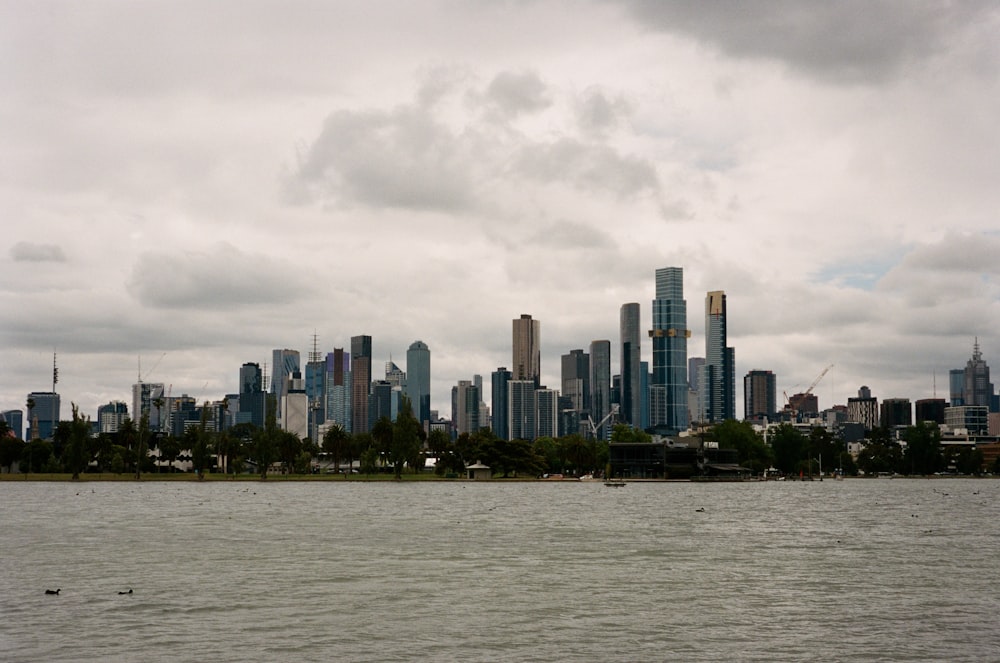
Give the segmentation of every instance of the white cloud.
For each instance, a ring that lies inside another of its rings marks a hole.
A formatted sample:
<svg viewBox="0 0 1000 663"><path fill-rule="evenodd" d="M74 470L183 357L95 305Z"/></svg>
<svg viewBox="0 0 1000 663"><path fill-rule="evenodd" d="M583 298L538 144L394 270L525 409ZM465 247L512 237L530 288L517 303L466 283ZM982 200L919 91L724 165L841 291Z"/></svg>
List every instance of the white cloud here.
<svg viewBox="0 0 1000 663"><path fill-rule="evenodd" d="M14 244L10 249L10 256L16 262L66 262L67 258L63 250L60 246L53 244L41 244L21 241Z"/></svg>

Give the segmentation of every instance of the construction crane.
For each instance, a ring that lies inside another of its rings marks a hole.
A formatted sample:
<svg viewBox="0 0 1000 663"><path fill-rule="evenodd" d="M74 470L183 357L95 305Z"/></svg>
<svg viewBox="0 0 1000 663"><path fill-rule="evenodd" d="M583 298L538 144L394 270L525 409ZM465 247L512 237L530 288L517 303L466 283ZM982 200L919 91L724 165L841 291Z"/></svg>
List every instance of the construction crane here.
<svg viewBox="0 0 1000 663"><path fill-rule="evenodd" d="M791 417L793 421L797 420L798 408L797 406L809 396L817 385L834 365L834 364L827 365L803 393L794 394L790 399L786 391L782 391L786 402L786 408L790 411Z"/></svg>
<svg viewBox="0 0 1000 663"><path fill-rule="evenodd" d="M590 430L594 438L596 439L598 434L598 430L610 419L618 414L619 408L619 404L613 404L611 407L611 411L596 424L588 414L587 420Z"/></svg>

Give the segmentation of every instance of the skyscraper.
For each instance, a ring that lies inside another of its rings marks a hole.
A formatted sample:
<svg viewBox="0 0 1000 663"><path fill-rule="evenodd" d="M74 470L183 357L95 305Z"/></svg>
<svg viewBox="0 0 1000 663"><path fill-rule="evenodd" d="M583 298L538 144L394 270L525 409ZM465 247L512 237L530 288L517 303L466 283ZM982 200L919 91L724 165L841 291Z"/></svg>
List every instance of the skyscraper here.
<svg viewBox="0 0 1000 663"><path fill-rule="evenodd" d="M770 421L777 420L776 376L772 371L755 369L748 372L744 378L744 420L762 420L766 418Z"/></svg>
<svg viewBox="0 0 1000 663"><path fill-rule="evenodd" d="M992 404L993 386L990 382L990 373L988 365L982 357L977 337L974 346L972 358L968 361L963 373L962 404L966 405L985 406L989 408Z"/></svg>
<svg viewBox="0 0 1000 663"><path fill-rule="evenodd" d="M536 390L534 396L536 410L535 421L535 429L532 436L524 438L530 440L539 437L549 437L554 438L558 436L558 402L559 396L558 391L542 387Z"/></svg>
<svg viewBox="0 0 1000 663"><path fill-rule="evenodd" d="M537 428L536 419L537 415L535 397L536 386L533 380L519 380L513 379L508 382L509 392L508 423L509 439L533 440Z"/></svg>
<svg viewBox="0 0 1000 663"><path fill-rule="evenodd" d="M513 380L532 380L537 388L540 383L540 321L532 319L532 315L522 314L519 319L514 319L512 327L513 332L512 338Z"/></svg>
<svg viewBox="0 0 1000 663"><path fill-rule="evenodd" d="M642 401L641 396L640 305L636 303L625 303L620 310L621 367L621 414L624 422L636 427L641 427L642 422L641 409Z"/></svg>
<svg viewBox="0 0 1000 663"><path fill-rule="evenodd" d="M504 367L499 367L491 376L492 424L494 434L500 439L514 439L510 437L509 418L509 382L512 378L512 373Z"/></svg>
<svg viewBox="0 0 1000 663"><path fill-rule="evenodd" d="M858 396L849 398L847 406L847 415L848 421L863 424L866 430L874 430L880 426L879 414L878 399L871 396L871 390L866 386L861 386L858 391Z"/></svg>
<svg viewBox="0 0 1000 663"><path fill-rule="evenodd" d="M561 370L562 396L568 399L572 408L578 412L589 411L590 403L590 356L581 349L575 349L561 357Z"/></svg>
<svg viewBox="0 0 1000 663"><path fill-rule="evenodd" d="M651 421L651 426L670 434L676 434L688 428L687 340L691 334L686 322L686 302L683 297L683 269L676 267L668 267L655 270L656 296L652 303L653 329L649 332L653 347L653 385L664 385L666 389L664 395L665 401L661 420Z"/></svg>
<svg viewBox="0 0 1000 663"><path fill-rule="evenodd" d="M706 423L717 423L729 419L735 419L735 368L734 350L727 345L727 323L726 296L723 291L709 291L705 301L705 322L706 354L700 387L701 405L700 419Z"/></svg>
<svg viewBox="0 0 1000 663"><path fill-rule="evenodd" d="M10 431L14 434L17 439L23 439L24 434L23 423L23 411L19 410L8 410L0 412L0 416L7 424Z"/></svg>
<svg viewBox="0 0 1000 663"><path fill-rule="evenodd" d="M611 413L611 344L609 340L593 340L590 345L590 375L591 393L590 414L594 424L598 426L597 439L609 439L612 426L603 420Z"/></svg>
<svg viewBox="0 0 1000 663"><path fill-rule="evenodd" d="M247 362L241 366L239 374L239 413L237 417L239 422L250 423L259 428L263 428L265 424L266 402L266 396L263 390L262 372L259 364Z"/></svg>
<svg viewBox="0 0 1000 663"><path fill-rule="evenodd" d="M298 350L282 349L274 349L272 355L271 393L278 409L276 415L280 421L282 397L287 393L288 381L294 371L300 371L300 356Z"/></svg>
<svg viewBox="0 0 1000 663"><path fill-rule="evenodd" d="M473 433L479 430L480 407L479 409L480 395L479 388L470 380L459 380L456 391L456 411L453 417L456 428L456 433L460 435L464 433Z"/></svg>
<svg viewBox="0 0 1000 663"><path fill-rule="evenodd" d="M59 422L60 410L60 395L55 392L30 392L27 397L28 409L27 413L28 419L28 433L27 437L29 441L36 438L52 440L55 429Z"/></svg>
<svg viewBox="0 0 1000 663"><path fill-rule="evenodd" d="M369 396L371 384L372 336L360 335L351 338L351 383L352 425L351 429L353 433L361 433L370 432L369 411Z"/></svg>
<svg viewBox="0 0 1000 663"><path fill-rule="evenodd" d="M424 342L417 340L410 345L407 351L407 379L405 392L410 401L413 412L418 421L423 425L430 421L431 385L431 357L429 347Z"/></svg>
<svg viewBox="0 0 1000 663"><path fill-rule="evenodd" d="M121 401L113 401L98 407L98 429L100 433L117 433L124 420L128 418L128 412L127 405Z"/></svg>
<svg viewBox="0 0 1000 663"><path fill-rule="evenodd" d="M164 397L164 384L158 383L137 382L133 386L133 400L131 409L133 421L137 427L144 415L148 417L148 427L150 431L158 431L165 430L164 426L171 406Z"/></svg>
<svg viewBox="0 0 1000 663"><path fill-rule="evenodd" d="M333 352L327 354L327 421L338 425L347 432L352 432L351 403L352 387L350 367L350 354L342 348L335 348Z"/></svg>

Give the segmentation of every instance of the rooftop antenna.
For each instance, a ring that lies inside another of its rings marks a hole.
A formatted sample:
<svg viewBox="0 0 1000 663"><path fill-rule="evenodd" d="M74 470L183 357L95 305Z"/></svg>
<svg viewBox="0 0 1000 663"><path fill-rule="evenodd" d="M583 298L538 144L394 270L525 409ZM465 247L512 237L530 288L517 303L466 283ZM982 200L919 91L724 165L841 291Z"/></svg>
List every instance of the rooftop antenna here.
<svg viewBox="0 0 1000 663"><path fill-rule="evenodd" d="M318 336L314 329L313 340L313 345L312 350L309 354L309 362L317 362L321 361L321 354L318 349Z"/></svg>
<svg viewBox="0 0 1000 663"><path fill-rule="evenodd" d="M934 369L932 373L932 390L933 398L936 399L936 369Z"/></svg>

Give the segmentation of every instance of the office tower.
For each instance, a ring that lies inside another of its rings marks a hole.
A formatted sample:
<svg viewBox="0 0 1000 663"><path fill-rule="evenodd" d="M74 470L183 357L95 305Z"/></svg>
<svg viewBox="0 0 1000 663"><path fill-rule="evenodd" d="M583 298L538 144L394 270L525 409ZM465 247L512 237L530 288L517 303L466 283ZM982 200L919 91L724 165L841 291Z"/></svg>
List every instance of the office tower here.
<svg viewBox="0 0 1000 663"><path fill-rule="evenodd" d="M128 418L128 409L126 404L121 401L113 401L98 407L98 431L101 433L117 433L124 420Z"/></svg>
<svg viewBox="0 0 1000 663"><path fill-rule="evenodd" d="M519 319L514 319L512 325L513 333L512 338L513 380L532 380L537 388L540 383L540 321L533 320L531 315L522 314Z"/></svg>
<svg viewBox="0 0 1000 663"><path fill-rule="evenodd" d="M965 373L965 369L953 369L949 371L949 388L950 406L959 406L964 405Z"/></svg>
<svg viewBox="0 0 1000 663"><path fill-rule="evenodd" d="M382 380L376 380L371 383L368 398L368 418L369 432L374 426L379 419L386 418L392 421L392 395L393 387L388 381Z"/></svg>
<svg viewBox="0 0 1000 663"><path fill-rule="evenodd" d="M968 362L963 372L962 405L984 406L988 408L992 406L993 386L990 382L990 373L988 365L982 358L978 338L976 338L972 357Z"/></svg>
<svg viewBox="0 0 1000 663"><path fill-rule="evenodd" d="M653 384L666 386L663 420L650 421L652 427L669 434L676 434L688 428L687 340L692 333L687 329L686 312L686 302L683 297L683 269L676 267L668 267L655 270L656 298L652 301L653 329L649 332L653 347Z"/></svg>
<svg viewBox="0 0 1000 663"><path fill-rule="evenodd" d="M591 400L589 406L591 419L598 428L595 438L605 440L609 439L613 421L604 421L611 411L611 344L609 340L593 340L590 345L590 374Z"/></svg>
<svg viewBox="0 0 1000 663"><path fill-rule="evenodd" d="M533 440L535 436L537 410L536 412L535 396L536 386L534 380L519 380L513 379L508 382L509 395L508 416L508 423L509 439Z"/></svg>
<svg viewBox="0 0 1000 663"><path fill-rule="evenodd" d="M335 348L332 353L328 353L326 358L327 404L327 423L332 423L337 425L347 432L352 432L351 407L351 394L352 390L350 364L350 354L345 352L343 348Z"/></svg>
<svg viewBox="0 0 1000 663"><path fill-rule="evenodd" d="M858 391L858 396L849 398L847 406L847 417L849 422L864 424L866 430L872 430L879 427L879 411L877 398L872 397L870 389L866 386L861 386Z"/></svg>
<svg viewBox="0 0 1000 663"><path fill-rule="evenodd" d="M760 421L764 419L771 421L777 420L776 376L772 371L755 369L748 372L744 378L744 419L750 421Z"/></svg>
<svg viewBox="0 0 1000 663"><path fill-rule="evenodd" d="M132 386L132 405L131 409L133 421L138 428L143 416L147 416L148 427L149 431L159 431L166 430L166 421L169 410L168 399L164 395L164 385L160 383L154 383L138 382Z"/></svg>
<svg viewBox="0 0 1000 663"><path fill-rule="evenodd" d="M890 429L898 426L907 427L913 425L912 416L912 409L910 400L906 398L886 398L881 405L881 416L880 420L881 426Z"/></svg>
<svg viewBox="0 0 1000 663"><path fill-rule="evenodd" d="M975 405L965 405L945 408L945 426L954 431L964 430L970 435L987 435L989 425L989 411L987 406Z"/></svg>
<svg viewBox="0 0 1000 663"><path fill-rule="evenodd" d="M641 427L641 364L640 341L640 307L638 303L626 303L620 308L621 372L621 416L624 422L636 427Z"/></svg>
<svg viewBox="0 0 1000 663"><path fill-rule="evenodd" d="M389 382L394 387L405 388L407 379L407 374L397 365L390 359L385 365L385 381Z"/></svg>
<svg viewBox="0 0 1000 663"><path fill-rule="evenodd" d="M915 422L933 422L940 425L944 423L944 414L949 402L944 399L933 398L931 399L921 399L916 401L915 406Z"/></svg>
<svg viewBox="0 0 1000 663"><path fill-rule="evenodd" d="M717 423L729 419L735 419L735 381L734 350L727 345L727 320L726 297L724 291L709 291L705 301L705 323L706 355L699 388L701 405L700 418L703 423Z"/></svg>
<svg viewBox="0 0 1000 663"><path fill-rule="evenodd" d="M561 376L562 396L568 399L570 408L578 412L584 412L589 411L591 398L590 389L590 356L581 349L575 349L561 357Z"/></svg>
<svg viewBox="0 0 1000 663"><path fill-rule="evenodd" d="M640 364L640 427L644 430L650 428L650 394L651 380L650 363L643 360Z"/></svg>
<svg viewBox="0 0 1000 663"><path fill-rule="evenodd" d="M282 429L293 434L300 439L309 436L309 399L306 393L305 383L300 370L294 370L288 378L287 383L283 389L284 393L280 407L281 416L280 420Z"/></svg>
<svg viewBox="0 0 1000 663"><path fill-rule="evenodd" d="M352 424L352 432L356 434L370 432L369 407L369 398L371 383L372 340L371 336L361 335L352 337L351 342Z"/></svg>
<svg viewBox="0 0 1000 663"><path fill-rule="evenodd" d="M304 388L308 404L308 437L314 441L319 441L319 427L325 422L327 401L326 390L326 362L318 347L318 337L314 334L312 349L309 354L309 360L306 365L304 380Z"/></svg>
<svg viewBox="0 0 1000 663"><path fill-rule="evenodd" d="M554 438L558 436L558 417L559 409L558 405L559 397L558 391L542 387L535 391L535 402L536 410L534 435L524 439L533 439L539 437L549 437Z"/></svg>
<svg viewBox="0 0 1000 663"><path fill-rule="evenodd" d="M23 422L23 412L20 410L9 410L0 412L0 416L7 424L10 431L14 434L17 439L23 439L24 435Z"/></svg>
<svg viewBox="0 0 1000 663"><path fill-rule="evenodd" d="M272 355L271 395L273 396L278 409L276 415L280 421L281 409L282 398L287 392L288 381L294 371L300 371L300 356L298 350L282 349L274 349Z"/></svg>
<svg viewBox="0 0 1000 663"><path fill-rule="evenodd" d="M266 406L266 394L264 393L262 372L259 364L247 362L241 366L239 376L239 409L237 419L238 423L249 423L259 428L263 428L265 424Z"/></svg>
<svg viewBox="0 0 1000 663"><path fill-rule="evenodd" d="M429 348L426 343L416 340L408 348L406 361L407 369L406 394L411 403L412 410L415 416L423 426L430 420L431 386L431 357Z"/></svg>
<svg viewBox="0 0 1000 663"><path fill-rule="evenodd" d="M507 440L511 439L509 425L509 389L508 384L512 377L512 372L504 367L500 367L491 374L492 425L492 429L497 438Z"/></svg>
<svg viewBox="0 0 1000 663"><path fill-rule="evenodd" d="M464 433L472 434L478 431L480 426L480 390L472 381L460 380L455 391L456 397L454 420L456 432L459 436Z"/></svg>

